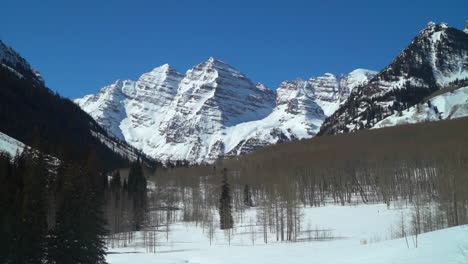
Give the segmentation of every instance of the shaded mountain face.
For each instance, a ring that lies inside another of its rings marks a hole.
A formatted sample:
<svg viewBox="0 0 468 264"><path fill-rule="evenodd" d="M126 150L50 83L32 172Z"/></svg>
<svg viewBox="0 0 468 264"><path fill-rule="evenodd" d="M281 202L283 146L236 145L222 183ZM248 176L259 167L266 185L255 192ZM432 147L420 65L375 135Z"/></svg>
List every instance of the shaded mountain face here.
<svg viewBox="0 0 468 264"><path fill-rule="evenodd" d="M306 81L302 80L288 81L283 82L275 93L260 83L255 83L234 67L214 58L208 60L195 66L184 75L177 72L167 64L141 76L136 82L131 80L119 81L102 89L96 95L89 95L74 101L104 127L117 136L150 156L162 161L184 160L193 163L212 162L221 156L234 155L249 152L257 147L284 141L311 137L315 135L324 119L344 101L354 87L368 81L374 76L375 72L360 69L339 77L329 74Z"/></svg>
<svg viewBox="0 0 468 264"><path fill-rule="evenodd" d="M91 153L95 153L103 168L113 168L125 165L128 160L136 160L138 156L148 162L153 162L144 156L136 149L108 134L95 120L69 100L61 97L44 86L44 82L37 71L33 70L27 61L11 48L0 42L0 125L0 133L32 147L42 152L64 160L73 160L77 162L85 162ZM5 144L0 145L0 151L5 151L11 153L11 144ZM3 149L3 145L9 145Z"/></svg>
<svg viewBox="0 0 468 264"><path fill-rule="evenodd" d="M42 77L39 72L32 68L29 63L10 47L5 44L0 40L0 65L7 68L11 71L15 72L20 78L28 78L40 84L44 84Z"/></svg>
<svg viewBox="0 0 468 264"><path fill-rule="evenodd" d="M406 48L382 71L375 76L369 83L360 86L352 92L347 101L332 115L322 125L319 135L339 133L374 127L379 121L389 116L402 111L420 102L432 93L441 89L461 87L468 77L468 33L451 27L445 23L437 24L430 22Z"/></svg>

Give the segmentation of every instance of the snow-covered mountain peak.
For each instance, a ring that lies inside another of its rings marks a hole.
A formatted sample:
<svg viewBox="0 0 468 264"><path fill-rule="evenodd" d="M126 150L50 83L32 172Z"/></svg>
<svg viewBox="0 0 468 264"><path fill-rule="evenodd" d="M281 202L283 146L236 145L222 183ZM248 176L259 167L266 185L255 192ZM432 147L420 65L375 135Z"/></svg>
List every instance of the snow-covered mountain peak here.
<svg viewBox="0 0 468 264"><path fill-rule="evenodd" d="M167 64L164 64L155 68L150 72L152 73L162 73L167 72L173 70L175 70L171 65L166 63Z"/></svg>
<svg viewBox="0 0 468 264"><path fill-rule="evenodd" d="M206 74L205 76L212 79L222 75L225 76L233 76L236 78L247 79L247 77L234 67L225 62L220 60L213 57L210 57L208 60L197 65L187 72L186 76L187 75L195 73L196 74Z"/></svg>
<svg viewBox="0 0 468 264"><path fill-rule="evenodd" d="M444 33L447 29L451 28L448 24L448 23L443 22L439 24L437 24L433 22L429 22L427 26L422 30L420 32L415 41L418 41L418 39L431 38L433 42L441 41L440 40L440 35Z"/></svg>
<svg viewBox="0 0 468 264"><path fill-rule="evenodd" d="M207 61L211 63L213 63L217 61L218 62L223 62L221 61L216 58L212 56L211 55Z"/></svg>
<svg viewBox="0 0 468 264"><path fill-rule="evenodd" d="M413 40L385 69L380 72L365 85L359 86L357 92L351 94L346 103L324 122L319 134L337 133L373 127L378 122L386 117L403 110L417 103L437 90L445 88L452 88L467 81L468 77L468 35L461 30L451 27L445 23L438 24L430 22Z"/></svg>
<svg viewBox="0 0 468 264"><path fill-rule="evenodd" d="M283 141L314 136L326 116L332 113L347 96L356 83L367 81L373 76L373 72L361 69L354 71L350 74L338 77L330 73L307 80L300 79L282 82L276 93L261 83L255 83L236 68L211 56L209 59L191 68L183 75L166 64L144 74L136 81L118 81L111 85L103 88L98 94L75 100L80 106L94 117L99 123L130 144L147 154L162 161L169 160L187 160L191 162L210 162L223 155L234 155L250 151L256 147Z"/></svg>
<svg viewBox="0 0 468 264"><path fill-rule="evenodd" d="M429 21L426 26L426 28L431 28L435 26L437 24L433 21Z"/></svg>
<svg viewBox="0 0 468 264"><path fill-rule="evenodd" d="M444 22L442 22L438 24L432 21L430 21L422 31L439 31L450 27L448 23Z"/></svg>
<svg viewBox="0 0 468 264"><path fill-rule="evenodd" d="M268 91L270 90L267 86L262 83L257 83L256 86L259 90L264 91Z"/></svg>
<svg viewBox="0 0 468 264"><path fill-rule="evenodd" d="M378 72L370 70L364 69L356 69L351 72L347 75L346 80L347 86L351 89L350 91L356 87L366 83L370 81Z"/></svg>
<svg viewBox="0 0 468 264"><path fill-rule="evenodd" d="M462 31L468 34L468 21L466 21L464 30Z"/></svg>
<svg viewBox="0 0 468 264"><path fill-rule="evenodd" d="M176 95L178 86L184 75L178 72L168 64L163 65L155 68L150 72L143 74L138 80L136 88L142 90L155 90L154 92L162 91L162 92L170 94L174 96Z"/></svg>
<svg viewBox="0 0 468 264"><path fill-rule="evenodd" d="M308 80L304 80L300 78L293 81L286 81L282 82L277 90L277 97L276 101L278 105L288 104L288 111L292 111L295 112L300 111L300 105L304 106L312 103L313 102L319 105L326 117L330 115L343 103L354 88L367 82L373 78L377 72L363 69L357 69L348 74L342 74L338 76L331 73L326 73L322 76L312 77ZM313 113L317 112L314 108Z"/></svg>
<svg viewBox="0 0 468 264"><path fill-rule="evenodd" d="M308 82L313 88L317 103L319 104L326 116L333 114L340 104L344 102L355 87L367 83L378 73L374 71L363 69L357 69L348 74L343 74L339 76L330 73L326 73L322 76L309 78Z"/></svg>

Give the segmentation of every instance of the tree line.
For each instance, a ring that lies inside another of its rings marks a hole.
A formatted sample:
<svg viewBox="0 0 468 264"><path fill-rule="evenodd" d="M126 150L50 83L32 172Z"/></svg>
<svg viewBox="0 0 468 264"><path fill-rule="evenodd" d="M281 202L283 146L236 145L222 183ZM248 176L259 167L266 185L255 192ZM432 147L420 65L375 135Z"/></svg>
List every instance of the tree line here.
<svg viewBox="0 0 468 264"><path fill-rule="evenodd" d="M179 205L183 216L181 220L198 222L209 227L213 219L213 212L219 211L219 227L224 228L222 220L226 209L222 202L224 196L232 199L233 225L244 217L244 211L251 206L257 206L257 224L263 226L264 240L295 241L303 230L301 209L305 206L321 206L331 203L343 205L361 203L385 203L389 206L394 202L405 203L417 209L418 213L414 220L416 233L468 223L468 133L468 117L454 120L433 122L387 128L333 136L326 136L268 146L246 155L220 160L216 164L174 168L160 168L152 178L156 185L171 190L172 203ZM438 204L436 208L430 207L431 213L424 209L434 203Z"/></svg>

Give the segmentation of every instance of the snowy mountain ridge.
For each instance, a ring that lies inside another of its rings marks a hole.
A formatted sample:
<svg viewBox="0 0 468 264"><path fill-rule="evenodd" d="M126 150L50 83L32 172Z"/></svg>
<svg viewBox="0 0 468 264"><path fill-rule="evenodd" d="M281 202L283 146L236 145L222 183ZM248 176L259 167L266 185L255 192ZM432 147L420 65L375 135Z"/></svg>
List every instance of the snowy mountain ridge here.
<svg viewBox="0 0 468 264"><path fill-rule="evenodd" d="M389 65L366 84L360 86L352 92L347 101L332 115L326 119L318 135L333 134L369 128L373 128L377 123L389 116L407 109L421 102L424 98L441 89L462 87L468 79L468 35L466 29L464 31L451 27L445 23L437 24L431 21L414 39Z"/></svg>
<svg viewBox="0 0 468 264"><path fill-rule="evenodd" d="M101 89L98 93L74 100L78 105L110 132L152 157L162 161L171 160L185 160L193 163L212 162L221 156L236 155L251 151L257 147L284 141L313 137L318 130L323 120L337 108L346 98L353 88L369 81L377 73L369 70L359 69L345 75L337 76L328 74L305 81L301 79L281 83L276 93L260 83L255 83L237 69L220 60L211 57L206 61L198 64L184 74L179 73L166 64L144 74L136 81L128 80L116 82Z"/></svg>

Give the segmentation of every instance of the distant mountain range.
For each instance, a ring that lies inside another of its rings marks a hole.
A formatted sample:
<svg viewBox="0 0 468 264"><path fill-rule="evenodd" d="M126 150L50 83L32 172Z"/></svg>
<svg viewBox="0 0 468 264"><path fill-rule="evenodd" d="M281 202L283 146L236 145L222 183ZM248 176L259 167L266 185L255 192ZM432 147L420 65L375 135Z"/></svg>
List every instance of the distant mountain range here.
<svg viewBox="0 0 468 264"><path fill-rule="evenodd" d="M166 64L144 74L136 81L128 80L118 81L101 89L99 93L74 100L78 105L109 131L150 156L163 161L185 160L192 163L211 162L222 156L236 155L250 151L257 147L279 142L312 137L317 133L323 120L332 113L346 100L353 88L368 82L377 73L369 70L358 69L346 75L337 76L328 73L320 77L315 77L305 80L284 81L275 92L267 88L262 84L253 82L237 69L226 63L212 57L182 74Z"/></svg>
<svg viewBox="0 0 468 264"><path fill-rule="evenodd" d="M223 156L233 156L248 152L258 147L276 143L325 135L411 123L454 118L468 115L468 29L458 30L444 23L438 24L430 22L415 38L386 68L379 72L359 68L347 74L335 75L328 73L321 76L282 82L276 90L271 90L260 83L255 83L233 66L212 57L182 74L167 64L160 66L143 75L137 80L118 80L94 94L73 100L98 123L85 129L102 143L115 149L117 142L125 142L149 156L160 161L186 161L190 163L210 163ZM0 42L0 65L18 78L28 79L37 86L44 87L44 82L39 74L11 48ZM129 147L116 151L135 158L138 154ZM17 136L0 129L4 133L21 141Z"/></svg>

